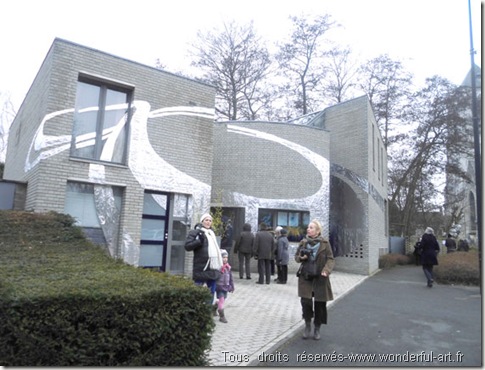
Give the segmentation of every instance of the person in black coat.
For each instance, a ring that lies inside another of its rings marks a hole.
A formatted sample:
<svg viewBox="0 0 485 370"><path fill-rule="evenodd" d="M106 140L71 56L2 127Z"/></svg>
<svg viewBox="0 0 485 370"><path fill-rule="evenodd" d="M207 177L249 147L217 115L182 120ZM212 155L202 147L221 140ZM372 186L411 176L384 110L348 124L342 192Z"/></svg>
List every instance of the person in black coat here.
<svg viewBox="0 0 485 370"><path fill-rule="evenodd" d="M216 283L221 274L220 272L223 262L221 252L214 233L212 229L212 218L210 214L206 213L201 217L200 222L195 228L188 233L184 247L186 251L193 251L194 255L193 260L193 265L192 278L197 285L207 285L211 291L213 298L216 290Z"/></svg>
<svg viewBox="0 0 485 370"><path fill-rule="evenodd" d="M468 252L469 250L469 245L466 239L460 239L458 245L458 251L463 251Z"/></svg>
<svg viewBox="0 0 485 370"><path fill-rule="evenodd" d="M422 242L419 239L414 246L414 249L413 254L415 258L415 260L416 266L420 265L420 259L422 251L420 243Z"/></svg>
<svg viewBox="0 0 485 370"><path fill-rule="evenodd" d="M452 253L456 251L456 242L453 238L451 234L448 234L448 236L446 240L445 241L445 245L447 249L447 253Z"/></svg>
<svg viewBox="0 0 485 370"><path fill-rule="evenodd" d="M430 227L427 227L421 239L422 254L421 255L421 262L424 273L427 279L427 286L431 288L433 285L434 280L433 277L433 266L438 265L438 261L437 256L440 250L439 244L434 234L434 230Z"/></svg>

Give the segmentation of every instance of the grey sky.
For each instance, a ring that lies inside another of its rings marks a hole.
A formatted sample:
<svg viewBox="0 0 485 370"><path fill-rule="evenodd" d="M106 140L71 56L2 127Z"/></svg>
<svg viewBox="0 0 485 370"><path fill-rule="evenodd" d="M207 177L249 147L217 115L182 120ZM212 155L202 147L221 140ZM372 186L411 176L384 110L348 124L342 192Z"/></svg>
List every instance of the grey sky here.
<svg viewBox="0 0 485 370"><path fill-rule="evenodd" d="M470 50L467 0L408 0L404 2L395 0L309 0L287 1L261 0L232 1L228 0L139 0L135 1L117 0L7 0L2 2L2 21L0 27L2 38L3 56L0 60L0 93L10 93L13 104L18 109L55 36L116 55L120 57L151 65L158 59L173 71L185 68L190 60L187 56L188 44L194 40L198 30L207 30L234 19L241 24L254 20L255 28L262 37L270 42L283 38L290 33L288 15L328 14L343 26L328 36L343 45L349 45L356 55L363 59L386 53L395 59L402 59L408 69L415 74L417 83L424 83L424 78L439 74L457 84L461 83L470 69ZM475 56L475 63L481 66L481 3L477 0L472 0Z"/></svg>

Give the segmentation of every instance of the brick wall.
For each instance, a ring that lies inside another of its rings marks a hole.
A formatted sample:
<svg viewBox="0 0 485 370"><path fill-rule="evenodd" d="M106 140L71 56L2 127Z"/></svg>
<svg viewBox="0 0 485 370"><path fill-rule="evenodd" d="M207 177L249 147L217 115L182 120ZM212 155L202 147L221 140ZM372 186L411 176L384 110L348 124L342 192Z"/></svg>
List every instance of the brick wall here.
<svg viewBox="0 0 485 370"><path fill-rule="evenodd" d="M387 206L387 157L384 150L383 160L378 161L377 152L384 148L382 140L369 102L367 97L360 97L326 109L325 124L330 133L330 156L331 162L339 165L355 173L359 178L364 179L368 182L369 188L365 191L349 181L346 181L361 201L364 209L363 220L366 229L365 234L356 252L344 257L337 257L336 269L344 271L366 275L375 272L378 268L379 249L388 247L386 210ZM370 194L374 192L378 201Z"/></svg>
<svg viewBox="0 0 485 370"><path fill-rule="evenodd" d="M52 210L63 213L67 181L73 181L97 183L90 176L90 161L70 158L69 141L66 148L52 155L44 150L46 157L25 173L25 165L37 157L40 153L28 154L35 134L46 114L75 108L77 82L80 74L107 81L111 83L133 88L134 100L147 101L151 111L166 107L192 106L212 109L214 105L214 88L208 85L60 39L56 39L48 53L12 125L4 174L5 179L28 182L25 209L41 212ZM150 145L161 158L169 158L170 164L182 172L210 185L212 173L212 138L213 118L173 116L150 120L146 128L150 137ZM135 244L139 244L141 229L141 218L143 206L143 188L126 162L126 165L104 163L104 178L101 183L124 189L120 229L120 244L124 235L129 235ZM42 131L46 136L50 135L57 140L64 135L70 137L73 126L73 112L68 112L49 119ZM155 179L154 190L173 192L177 186L156 169L146 175ZM129 150L135 150L138 143L131 142ZM46 149L61 148L59 144ZM146 158L146 162L150 162L151 158Z"/></svg>

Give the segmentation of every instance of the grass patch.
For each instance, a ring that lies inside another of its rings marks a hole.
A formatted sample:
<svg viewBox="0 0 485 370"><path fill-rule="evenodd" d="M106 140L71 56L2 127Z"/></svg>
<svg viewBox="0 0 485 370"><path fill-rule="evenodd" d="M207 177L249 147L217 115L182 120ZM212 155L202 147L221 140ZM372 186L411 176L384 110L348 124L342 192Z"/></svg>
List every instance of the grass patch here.
<svg viewBox="0 0 485 370"><path fill-rule="evenodd" d="M479 286L480 284L480 274L478 250L473 249L468 252L457 252L446 254L440 254L438 257L438 264L434 269L435 280L439 283L446 284L468 285Z"/></svg>
<svg viewBox="0 0 485 370"><path fill-rule="evenodd" d="M394 267L398 265L407 265L411 263L412 261L410 257L409 256L395 253L391 253L381 256L379 259L379 268L384 269L386 269Z"/></svg>
<svg viewBox="0 0 485 370"><path fill-rule="evenodd" d="M443 284L467 285L474 286L480 286L480 280L479 256L477 249L472 249L468 252L459 252L438 254L438 265L434 267L434 277L436 282ZM388 269L400 265L415 264L415 259L413 255L405 255L394 253L384 255L379 258L379 268L384 269Z"/></svg>

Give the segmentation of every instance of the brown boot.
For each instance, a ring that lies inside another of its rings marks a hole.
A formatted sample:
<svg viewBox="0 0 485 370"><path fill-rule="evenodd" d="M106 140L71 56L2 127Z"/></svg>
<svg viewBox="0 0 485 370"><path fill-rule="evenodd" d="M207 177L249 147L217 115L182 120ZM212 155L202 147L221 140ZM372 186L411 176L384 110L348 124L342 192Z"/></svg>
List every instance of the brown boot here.
<svg viewBox="0 0 485 370"><path fill-rule="evenodd" d="M216 303L215 302L212 306L213 316L216 317L218 316L217 310L218 308L218 304Z"/></svg>
<svg viewBox="0 0 485 370"><path fill-rule="evenodd" d="M228 323L227 319L225 317L224 311L225 310L222 309L218 310L218 312L220 317L219 321L223 322L224 323Z"/></svg>

